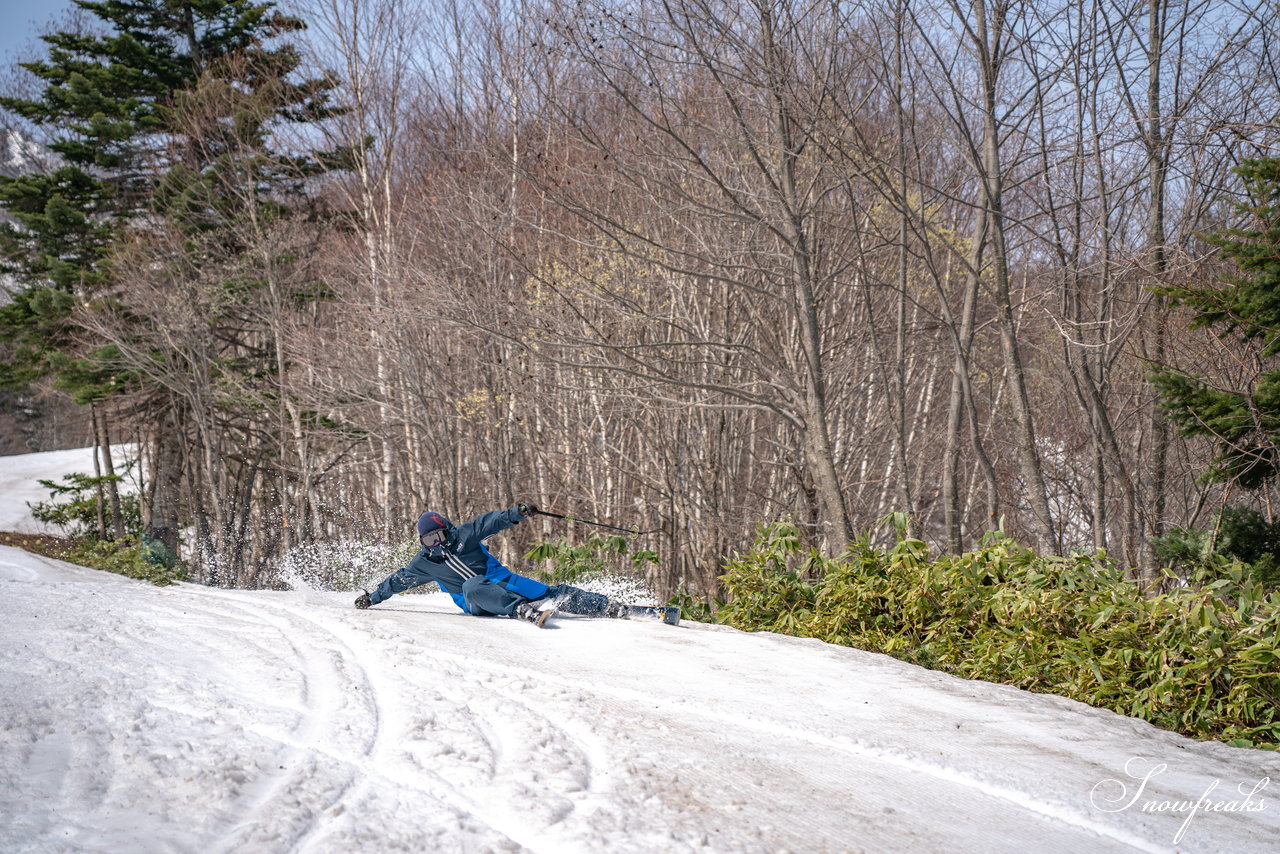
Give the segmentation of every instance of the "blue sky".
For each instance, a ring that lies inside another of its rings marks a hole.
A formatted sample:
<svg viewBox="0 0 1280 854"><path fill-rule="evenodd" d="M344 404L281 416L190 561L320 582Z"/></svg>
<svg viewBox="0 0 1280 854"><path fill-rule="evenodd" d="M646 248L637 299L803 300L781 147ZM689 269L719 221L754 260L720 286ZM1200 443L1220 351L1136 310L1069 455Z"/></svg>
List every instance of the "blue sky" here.
<svg viewBox="0 0 1280 854"><path fill-rule="evenodd" d="M72 6L70 0L0 0L0 61L11 62L16 58L16 52L35 40L36 36L47 29L50 21Z"/></svg>

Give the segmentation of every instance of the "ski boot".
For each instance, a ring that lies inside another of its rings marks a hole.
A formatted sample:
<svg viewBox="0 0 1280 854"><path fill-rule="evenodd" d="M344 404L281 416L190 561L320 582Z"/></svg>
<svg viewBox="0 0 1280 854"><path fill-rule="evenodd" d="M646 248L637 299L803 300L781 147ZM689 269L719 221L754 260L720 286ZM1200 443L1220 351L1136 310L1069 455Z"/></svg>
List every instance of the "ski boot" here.
<svg viewBox="0 0 1280 854"><path fill-rule="evenodd" d="M364 590L361 596L355 600L354 604L357 609L369 609L373 604L368 590Z"/></svg>
<svg viewBox="0 0 1280 854"><path fill-rule="evenodd" d="M524 602L517 605L513 616L532 623L540 628L545 627L554 612L554 608L544 609L546 610L539 609L537 605L532 602Z"/></svg>

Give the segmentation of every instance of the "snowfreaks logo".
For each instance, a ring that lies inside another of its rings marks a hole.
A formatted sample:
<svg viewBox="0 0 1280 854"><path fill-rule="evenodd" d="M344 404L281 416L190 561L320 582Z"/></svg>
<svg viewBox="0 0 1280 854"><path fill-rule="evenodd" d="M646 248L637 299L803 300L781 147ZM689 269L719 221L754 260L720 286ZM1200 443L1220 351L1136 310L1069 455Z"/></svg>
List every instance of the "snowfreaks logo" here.
<svg viewBox="0 0 1280 854"><path fill-rule="evenodd" d="M1164 763L1152 764L1140 757L1133 757L1126 762L1124 770L1130 781L1109 778L1098 783L1090 790L1090 802L1095 809L1105 812L1120 812L1134 808L1143 812L1156 814L1163 813L1182 814L1186 815L1173 839L1174 844L1179 843L1196 815L1201 812L1256 812L1265 809L1265 802L1260 794L1270 785L1270 777L1264 777L1255 782L1241 782L1236 787L1238 798L1227 793L1216 794L1221 784L1221 780L1214 780L1197 800L1162 799L1149 796L1147 789L1153 778L1165 772L1168 766Z"/></svg>

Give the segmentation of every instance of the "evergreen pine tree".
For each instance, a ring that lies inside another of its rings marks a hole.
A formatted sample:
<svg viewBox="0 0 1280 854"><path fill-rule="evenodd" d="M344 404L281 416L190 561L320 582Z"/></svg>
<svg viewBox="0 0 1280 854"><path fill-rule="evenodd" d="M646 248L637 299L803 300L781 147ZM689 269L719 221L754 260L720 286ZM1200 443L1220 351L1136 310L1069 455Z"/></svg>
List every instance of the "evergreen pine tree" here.
<svg viewBox="0 0 1280 854"><path fill-rule="evenodd" d="M1248 217L1245 225L1207 238L1240 271L1213 286L1163 288L1162 292L1195 312L1192 327L1214 329L1217 334L1249 347L1256 370L1250 381L1240 387L1227 387L1220 381L1164 368L1152 376L1161 397L1161 405L1183 435L1211 437L1219 441L1219 453L1206 478L1222 482L1234 481L1246 489L1257 489L1274 478L1280 462L1280 366L1275 358L1280 351L1280 159L1257 159L1243 162L1235 171L1241 176L1248 201L1238 207Z"/></svg>
<svg viewBox="0 0 1280 854"><path fill-rule="evenodd" d="M0 228L0 263L21 285L0 316L0 382L15 385L47 377L79 402L92 403L112 394L135 393L134 409L151 422L158 443L174 442L182 404L169 390L128 365L115 335L107 341L76 320L75 310L110 304L118 316L145 326L145 308L135 311L113 260L123 247L135 247L173 230L202 235L183 262L189 268L244 249L233 239L246 192L253 198L248 216L256 221L286 216L289 192L299 198L306 177L321 167L316 156L275 153L270 144L271 131L282 123L320 121L328 116L329 79L295 80L302 59L295 48L277 37L302 29L303 23L258 0L73 0L101 22L103 35L63 31L41 37L49 46L47 58L23 66L44 85L39 98L0 97L0 107L46 130L60 162L46 173L0 179L0 201L15 221ZM178 475L166 469L184 457L173 447L159 447L151 456L156 461L149 533L176 546ZM173 356L156 349L146 359L162 365ZM221 242L209 234L220 229L229 237ZM264 372L260 366L244 368L247 374Z"/></svg>
<svg viewBox="0 0 1280 854"><path fill-rule="evenodd" d="M11 342L0 371L0 383L23 383L48 372L52 355L71 346L67 320L75 298L90 295L108 276L104 262L121 229L150 215L156 186L175 167L200 169L198 145L174 146L173 110L182 93L193 89L210 66L231 57L252 56L268 78L283 80L299 64L296 52L288 46L268 48L265 41L303 27L301 20L278 13L272 3L250 0L74 0L107 26L104 36L62 31L41 37L49 46L47 58L22 65L44 85L39 98L0 97L1 108L53 133L48 147L61 158L61 166L43 174L0 178L0 203L15 220L0 227L0 269L14 276L22 287L0 313L0 339ZM315 82L295 86L299 98L283 109L295 109L305 121L317 113L307 110L306 97L322 94L324 86Z"/></svg>
<svg viewBox="0 0 1280 854"><path fill-rule="evenodd" d="M246 0L174 3L161 0L77 0L76 4L97 17L110 28L104 36L62 31L41 37L50 48L45 59L22 65L44 85L40 98L0 97L0 107L52 132L50 147L62 163L47 173L0 179L0 203L14 219L0 228L0 265L23 286L0 312L0 337L10 343L0 370L0 381L14 386L51 372L58 353L74 347L69 315L76 297L90 294L106 277L103 262L121 226L147 213L153 186L164 168L165 120L175 93L193 85L207 59L247 45L260 27L271 6Z"/></svg>

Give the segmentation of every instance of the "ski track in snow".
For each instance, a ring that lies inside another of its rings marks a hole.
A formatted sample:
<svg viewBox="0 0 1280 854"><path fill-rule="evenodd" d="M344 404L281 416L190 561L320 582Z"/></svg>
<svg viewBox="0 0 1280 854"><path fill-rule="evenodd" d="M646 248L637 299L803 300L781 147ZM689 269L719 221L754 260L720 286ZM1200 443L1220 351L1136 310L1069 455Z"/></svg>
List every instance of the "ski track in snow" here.
<svg viewBox="0 0 1280 854"><path fill-rule="evenodd" d="M924 774L946 783L954 784L1067 825L1105 837L1121 845L1140 851L1163 852L1164 847L1152 844L1138 836L1060 807L1025 792L1010 789L971 777L941 765L934 766L905 755L862 745L850 739L834 739L786 725L757 720L734 713L697 708L688 709L665 700L651 706L665 718L673 720L687 714L704 717L714 731L729 726L739 731L754 730L760 737L784 742L790 740L803 742L825 753L845 753L850 760L877 762L911 775ZM634 691L596 686L596 693L635 703L642 703L651 698ZM525 674L530 677L568 687L561 680Z"/></svg>
<svg viewBox="0 0 1280 854"><path fill-rule="evenodd" d="M307 685L320 685L326 697L314 710L324 725L318 725L315 732L291 745L303 755L315 750L346 766L341 777L344 783L325 807L333 814L341 814L344 800L358 802L365 797L376 797L381 788L392 786L448 806L462 814L476 817L533 852L541 849L532 840L522 839L526 830L499 813L488 816L483 804L467 799L465 786L452 784L434 772L429 764L418 765L419 774L405 773L394 759L394 737L379 737L386 732L379 723L388 687L372 677L341 638L342 630L326 626L293 608L271 602L266 608L284 614L294 630L306 626L301 633L330 638L341 651L342 661L350 663L354 676L345 675L342 668L335 668L330 664L314 665L315 652L303 652L293 645L308 675ZM308 850L308 843L322 832L316 822L286 847L279 847L281 840L259 839L243 835L269 823L258 820L261 815L277 812L282 795L289 791L291 779L286 777L273 781L269 793L262 798L224 849L229 852L251 848L296 851ZM365 704L370 723L361 734L358 724L339 728L334 726L333 683L373 699ZM495 776L502 749L499 736L488 730L483 717L474 722L479 729L479 757L475 763L488 768L487 777ZM334 750L334 734L345 731L348 736L358 733L356 749L348 753ZM476 698L469 702L465 697L437 694L437 699L470 713Z"/></svg>
<svg viewBox="0 0 1280 854"><path fill-rule="evenodd" d="M0 852L423 852L817 852L1272 852L1280 849L1280 803L1268 797L1261 812L1199 813L1175 845L1182 814L1096 811L1089 803L1090 788L1107 779L1125 780L1125 762L1136 755L1169 765L1146 789L1151 798L1195 800L1216 780L1220 799L1236 797L1235 786L1280 776L1280 756L1191 741L1131 719L1056 698L930 672L879 655L803 640L696 625L562 619L551 629L461 615L443 595L406 595L363 613L352 608L349 593L232 591L188 585L159 588L2 547L0 553L0 820Z"/></svg>

